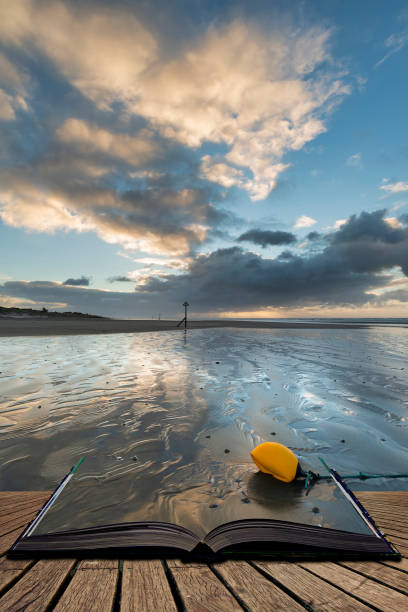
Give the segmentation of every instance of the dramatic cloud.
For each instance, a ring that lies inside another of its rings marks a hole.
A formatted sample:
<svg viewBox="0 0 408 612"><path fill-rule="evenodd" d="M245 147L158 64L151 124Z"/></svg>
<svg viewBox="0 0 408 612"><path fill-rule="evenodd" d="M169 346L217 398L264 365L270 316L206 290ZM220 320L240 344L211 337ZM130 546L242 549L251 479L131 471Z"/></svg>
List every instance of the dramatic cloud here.
<svg viewBox="0 0 408 612"><path fill-rule="evenodd" d="M377 299L374 292L377 288L386 286L391 279L385 272L397 266L408 277L408 228L395 228L384 220L385 210L372 213L363 212L358 216L353 215L340 229L326 236L325 246L321 252L301 256L285 253L275 259L265 259L253 253L248 253L237 247L223 249L198 257L190 267L187 274L171 275L144 284L143 291L153 297L165 293L167 297L185 296L194 301L196 310L233 310L235 304L240 309L274 306L283 307L313 305L360 305L369 302L375 303Z"/></svg>
<svg viewBox="0 0 408 612"><path fill-rule="evenodd" d="M65 282L64 280L63 285L78 286L89 286L90 284L90 278L88 277L82 276L79 278L68 278Z"/></svg>
<svg viewBox="0 0 408 612"><path fill-rule="evenodd" d="M297 219L294 227L298 229L298 228L302 228L309 227L318 222L314 219L305 215L302 215Z"/></svg>
<svg viewBox="0 0 408 612"><path fill-rule="evenodd" d="M94 231L105 241L113 244L118 243L129 249L137 249L153 254L170 254L174 256L187 254L193 246L204 241L209 226L222 221L222 216L209 202L210 192L204 189L190 188L173 189L171 177L167 182L163 179L153 187L118 191L106 185L100 185L89 177L76 173L74 179L62 168L50 170L47 165L38 164L34 170L0 172L2 186L0 216L6 224L44 232L52 232L58 230Z"/></svg>
<svg viewBox="0 0 408 612"><path fill-rule="evenodd" d="M162 138L195 150L207 143L221 145L226 152L202 155L202 176L225 187L236 186L247 191L254 200L264 199L275 186L278 177L289 165L281 160L287 152L296 151L325 131L326 118L351 90L344 80L344 71L336 71L329 50L330 29L315 26L296 31L287 26L264 29L262 25L237 19L224 24L212 25L194 37L179 42L170 53L165 44L166 37L149 26L144 12L135 7L99 3L96 11L92 2L64 3L58 1L22 0L16 4L0 0L0 35L9 47L29 55L46 57L58 73L101 111L117 113L123 121L142 118L151 130ZM155 154L152 139L121 135L71 115L57 131L58 139L67 144L74 144L85 152L102 151L139 166L144 156ZM2 113L11 116L10 102L5 98Z"/></svg>
<svg viewBox="0 0 408 612"><path fill-rule="evenodd" d="M398 268L408 277L408 227L392 227L384 218L384 210L352 216L340 229L325 235L324 248L319 252L307 253L301 256L285 251L275 259L266 259L237 247L222 249L195 258L187 270L174 274L142 274L136 279L136 291L131 293L104 291L49 282L6 281L0 287L0 294L10 299L28 299L45 306L50 303L62 303L66 309L121 316L149 316L153 309L177 314L184 299L188 299L197 313L247 310L274 307L283 308L313 306L357 306L369 303L374 305L397 299L405 300L406 285L402 284L399 290L389 272Z"/></svg>
<svg viewBox="0 0 408 612"><path fill-rule="evenodd" d="M110 157L116 158L136 167L144 165L148 163L155 158L160 150L158 144L153 142L151 133L147 130L140 130L137 137L131 137L126 134L114 133L105 129L98 128L98 126L76 119L71 118L65 121L61 127L57 130L57 137L64 143L73 147L76 151L90 155L94 153L102 153Z"/></svg>
<svg viewBox="0 0 408 612"><path fill-rule="evenodd" d="M296 242L296 236L292 233L281 231L271 231L256 229L252 229L240 235L237 240L241 242L244 241L248 241L263 246L261 247L289 244Z"/></svg>

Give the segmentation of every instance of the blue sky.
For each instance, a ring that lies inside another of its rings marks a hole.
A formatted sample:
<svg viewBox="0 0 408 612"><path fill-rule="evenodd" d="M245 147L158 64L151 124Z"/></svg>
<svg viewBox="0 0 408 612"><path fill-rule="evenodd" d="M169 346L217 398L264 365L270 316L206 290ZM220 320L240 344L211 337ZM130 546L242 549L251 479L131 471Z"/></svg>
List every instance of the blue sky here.
<svg viewBox="0 0 408 612"><path fill-rule="evenodd" d="M153 7L141 2L19 0L13 3L0 0L0 250L0 304L92 312L123 317L176 316L185 298L198 316L404 316L408 299L408 190L407 93L408 8L405 2L223 2L156 2Z"/></svg>

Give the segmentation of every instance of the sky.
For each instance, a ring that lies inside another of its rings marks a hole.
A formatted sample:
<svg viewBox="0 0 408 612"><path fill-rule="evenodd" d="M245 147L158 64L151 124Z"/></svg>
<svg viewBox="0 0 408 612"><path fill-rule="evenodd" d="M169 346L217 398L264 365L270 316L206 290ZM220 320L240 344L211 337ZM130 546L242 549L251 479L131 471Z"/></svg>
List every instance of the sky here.
<svg viewBox="0 0 408 612"><path fill-rule="evenodd" d="M192 317L406 317L408 297L408 8L405 0L376 1L325 0L217 2L198 0L165 2L84 0L0 0L0 305L83 312L125 318L182 318L184 301L188 299Z"/></svg>

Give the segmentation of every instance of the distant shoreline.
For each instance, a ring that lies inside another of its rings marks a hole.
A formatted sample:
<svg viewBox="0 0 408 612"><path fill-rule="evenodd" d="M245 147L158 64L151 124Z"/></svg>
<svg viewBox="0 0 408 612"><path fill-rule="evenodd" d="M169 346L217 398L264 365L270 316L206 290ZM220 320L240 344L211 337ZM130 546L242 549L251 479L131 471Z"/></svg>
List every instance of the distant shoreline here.
<svg viewBox="0 0 408 612"><path fill-rule="evenodd" d="M35 336L68 335L83 335L121 333L131 333L179 330L184 329L181 327L177 328L178 321L152 320L86 319L74 319L5 318L0 320L0 337ZM287 322L247 321L231 319L217 319L215 320L192 320L188 322L188 329L223 328L262 329L359 329L368 328L370 324L310 322Z"/></svg>

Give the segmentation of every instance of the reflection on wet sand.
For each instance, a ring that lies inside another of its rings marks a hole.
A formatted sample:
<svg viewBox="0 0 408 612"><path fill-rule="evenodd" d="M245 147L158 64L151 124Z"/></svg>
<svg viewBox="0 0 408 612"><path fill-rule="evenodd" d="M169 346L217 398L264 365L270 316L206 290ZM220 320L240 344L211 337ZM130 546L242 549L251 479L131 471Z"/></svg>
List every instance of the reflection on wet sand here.
<svg viewBox="0 0 408 612"><path fill-rule="evenodd" d="M105 508L122 507L133 521L147 512L167 515L211 527L212 520L232 520L238 507L250 516L270 505L271 489L256 475L248 453L262 441L277 440L291 447L305 465L317 471L319 453L340 471L400 472L405 460L407 433L406 417L408 381L405 365L408 343L405 329L376 328L349 330L245 330L217 329L114 335L16 338L11 352L9 340L0 339L1 375L0 427L2 434L0 485L3 489L52 489L82 454L88 457L81 472L77 515L84 517L89 510L102 520L106 515ZM280 497L280 505L296 506L297 494L287 502Z"/></svg>

